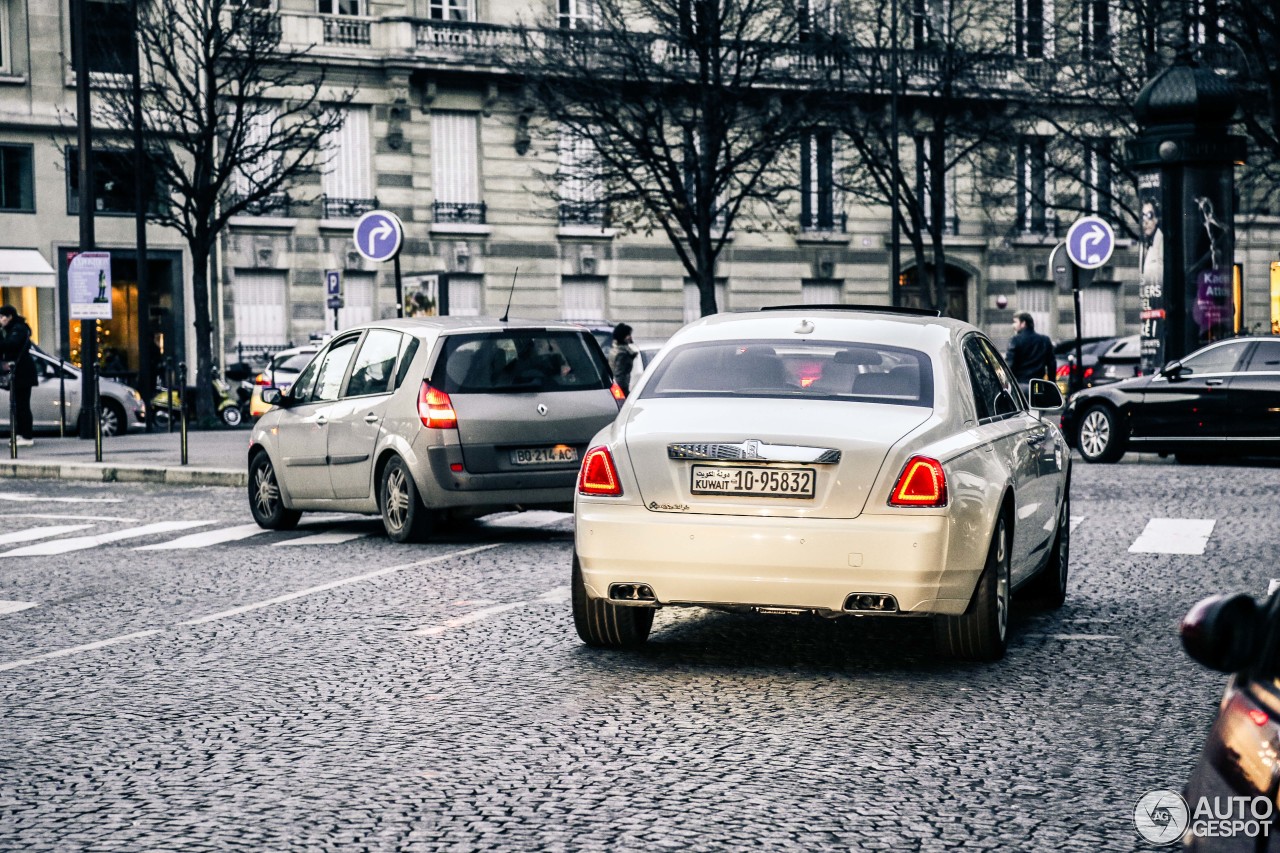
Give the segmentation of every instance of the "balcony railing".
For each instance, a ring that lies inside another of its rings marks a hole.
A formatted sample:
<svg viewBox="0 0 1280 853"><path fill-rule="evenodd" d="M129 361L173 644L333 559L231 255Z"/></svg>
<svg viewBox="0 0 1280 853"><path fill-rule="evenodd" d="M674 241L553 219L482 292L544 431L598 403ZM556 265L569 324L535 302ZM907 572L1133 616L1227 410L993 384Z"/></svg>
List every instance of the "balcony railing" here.
<svg viewBox="0 0 1280 853"><path fill-rule="evenodd" d="M372 44L371 31L371 21L343 16L337 16L324 18L324 42L328 44L366 46Z"/></svg>
<svg viewBox="0 0 1280 853"><path fill-rule="evenodd" d="M485 224L486 220L486 206L484 202L476 203L444 202L437 201L433 203L433 222L440 223Z"/></svg>
<svg viewBox="0 0 1280 853"><path fill-rule="evenodd" d="M811 233L845 233L847 225L847 214L843 213L822 213L805 215L801 216L800 224L802 232Z"/></svg>
<svg viewBox="0 0 1280 853"><path fill-rule="evenodd" d="M254 216L288 217L291 212L292 202L286 193L272 195L250 202L240 215ZM232 194L227 197L228 206L239 203L243 196L236 194Z"/></svg>
<svg viewBox="0 0 1280 853"><path fill-rule="evenodd" d="M581 225L588 226L605 226L608 220L608 207L602 202L578 202L576 203L560 203L559 208L559 224L563 226Z"/></svg>
<svg viewBox="0 0 1280 853"><path fill-rule="evenodd" d="M356 218L378 207L378 201L375 197L371 199L357 198L340 198L324 195L322 199L322 205L323 217L327 219L345 219Z"/></svg>

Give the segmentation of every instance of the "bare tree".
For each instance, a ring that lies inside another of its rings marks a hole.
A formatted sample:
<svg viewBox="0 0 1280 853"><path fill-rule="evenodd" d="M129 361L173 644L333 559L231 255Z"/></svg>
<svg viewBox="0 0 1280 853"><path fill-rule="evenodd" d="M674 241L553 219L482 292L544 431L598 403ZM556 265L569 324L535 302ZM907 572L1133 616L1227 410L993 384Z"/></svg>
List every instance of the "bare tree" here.
<svg viewBox="0 0 1280 853"><path fill-rule="evenodd" d="M798 84L809 75L806 49L799 45L798 15L787 0L601 0L591 6L593 16L524 30L522 46L509 57L510 68L523 82L526 107L537 116L531 126L561 152L551 191L564 208L584 203L584 190L612 226L631 231L663 231L699 290L701 314L715 313L715 263L735 226L748 231L782 215L795 184L792 151L807 120L805 87Z"/></svg>
<svg viewBox="0 0 1280 853"><path fill-rule="evenodd" d="M136 30L147 158L159 196L147 214L153 221L176 229L187 242L192 258L192 293L195 313L197 414L202 420L214 417L212 390L213 346L209 278L214 244L232 216L261 210L317 166L323 156L326 136L342 126L341 106L350 100L351 92L329 92L322 68L307 59L307 51L282 46L279 15L238 0L151 0L140 2ZM129 89L108 88L96 94L106 125L124 129L134 124Z"/></svg>
<svg viewBox="0 0 1280 853"><path fill-rule="evenodd" d="M851 6L838 21L839 67L831 78L839 97L827 120L840 129L854 156L846 157L841 172L844 193L865 203L898 209L905 238L913 248L916 281L926 287L932 307L947 313L944 236L954 227L947 210L956 200L947 198L948 186L960 172L978 176L990 170L981 164L1010 145L1009 131L1028 85L1027 64L1017 62L1006 4L991 0L955 0L921 3L912 15L901 9L895 33L891 1L868 0ZM897 89L898 119L893 121L891 103Z"/></svg>

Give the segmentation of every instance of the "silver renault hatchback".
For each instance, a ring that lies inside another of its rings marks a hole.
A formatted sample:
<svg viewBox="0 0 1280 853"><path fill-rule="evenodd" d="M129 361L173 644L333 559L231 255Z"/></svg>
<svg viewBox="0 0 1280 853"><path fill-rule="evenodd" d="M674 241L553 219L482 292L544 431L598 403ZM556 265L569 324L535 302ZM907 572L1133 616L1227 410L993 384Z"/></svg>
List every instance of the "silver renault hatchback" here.
<svg viewBox="0 0 1280 853"><path fill-rule="evenodd" d="M460 317L386 320L359 326L334 337L305 368L286 395L269 388L263 400L274 405L254 426L248 451L249 503L255 522L269 530L296 526L302 511L381 513L388 536L398 542L425 540L437 522L517 508L572 509L579 462L591 437L615 418L622 399L598 344L587 330L567 323Z"/></svg>

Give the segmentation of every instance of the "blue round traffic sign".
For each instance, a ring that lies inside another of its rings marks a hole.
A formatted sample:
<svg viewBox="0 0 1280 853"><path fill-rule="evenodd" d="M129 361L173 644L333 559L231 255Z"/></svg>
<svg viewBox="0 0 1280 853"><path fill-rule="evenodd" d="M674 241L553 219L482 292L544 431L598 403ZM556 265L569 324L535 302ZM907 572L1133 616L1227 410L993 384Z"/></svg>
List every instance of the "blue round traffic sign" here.
<svg viewBox="0 0 1280 853"><path fill-rule="evenodd" d="M1065 242L1068 256L1075 265L1084 269L1096 269L1109 262L1115 247L1115 237L1113 229L1106 221L1096 216L1086 216L1073 223L1067 233Z"/></svg>
<svg viewBox="0 0 1280 853"><path fill-rule="evenodd" d="M353 236L357 250L363 257L375 262L387 261L395 257L400 250L403 238L403 225L395 214L384 210L372 210L360 217L355 226Z"/></svg>

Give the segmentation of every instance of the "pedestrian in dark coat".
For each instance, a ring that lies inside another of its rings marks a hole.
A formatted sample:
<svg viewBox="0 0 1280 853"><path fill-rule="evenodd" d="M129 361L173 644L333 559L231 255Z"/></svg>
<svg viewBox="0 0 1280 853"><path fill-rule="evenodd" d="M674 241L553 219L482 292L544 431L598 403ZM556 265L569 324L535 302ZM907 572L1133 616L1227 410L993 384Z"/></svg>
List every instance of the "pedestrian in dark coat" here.
<svg viewBox="0 0 1280 853"><path fill-rule="evenodd" d="M15 429L20 437L17 443L21 446L32 446L33 420L31 405L31 392L37 381L35 364L31 354L31 328L12 305L0 306L0 363L8 369L10 389L15 410L13 423L10 429Z"/></svg>
<svg viewBox="0 0 1280 853"><path fill-rule="evenodd" d="M1015 334L1011 340L1006 355L1006 360L1010 369L1026 394L1029 396L1029 384L1032 379L1052 379L1056 372L1056 361L1053 344L1049 337L1035 331L1034 318L1028 313L1022 312L1015 315L1014 322Z"/></svg>
<svg viewBox="0 0 1280 853"><path fill-rule="evenodd" d="M618 323L612 333L612 344L609 356L609 363L616 382L625 395L629 395L634 362L639 352L638 348L634 346L632 338L632 327L625 323Z"/></svg>

